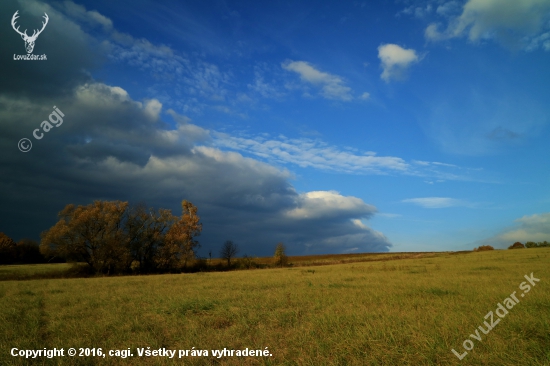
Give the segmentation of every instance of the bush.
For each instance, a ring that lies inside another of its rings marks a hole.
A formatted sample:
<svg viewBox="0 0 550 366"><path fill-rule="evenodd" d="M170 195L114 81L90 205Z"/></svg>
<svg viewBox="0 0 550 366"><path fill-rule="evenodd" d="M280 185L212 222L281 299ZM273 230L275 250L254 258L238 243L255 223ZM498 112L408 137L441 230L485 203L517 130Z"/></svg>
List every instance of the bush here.
<svg viewBox="0 0 550 366"><path fill-rule="evenodd" d="M488 245L483 245L477 248L474 248L474 252L482 251L493 250L495 249L492 246Z"/></svg>
<svg viewBox="0 0 550 366"><path fill-rule="evenodd" d="M241 269L248 269L259 268L259 266L256 262L254 257L250 257L245 254L242 258L238 263L238 268Z"/></svg>
<svg viewBox="0 0 550 366"><path fill-rule="evenodd" d="M510 249L518 249L525 248L525 246L520 242L515 242L514 244L507 248Z"/></svg>

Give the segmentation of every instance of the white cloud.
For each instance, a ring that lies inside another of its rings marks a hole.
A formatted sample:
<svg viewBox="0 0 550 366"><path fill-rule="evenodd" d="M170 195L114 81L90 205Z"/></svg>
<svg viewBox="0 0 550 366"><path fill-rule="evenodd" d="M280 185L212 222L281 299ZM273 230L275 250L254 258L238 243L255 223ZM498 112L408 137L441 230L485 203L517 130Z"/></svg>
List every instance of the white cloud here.
<svg viewBox="0 0 550 366"><path fill-rule="evenodd" d="M278 98L284 94L271 84L264 82L264 78L259 70L255 70L254 84L247 84L248 88L253 91L265 98Z"/></svg>
<svg viewBox="0 0 550 366"><path fill-rule="evenodd" d="M198 56L189 57L182 55L177 51L164 44L156 44L144 38L136 38L129 34L118 31L111 20L96 11L88 11L84 6L75 4L71 1L64 1L63 11L71 17L71 24L76 20L81 25L102 25L103 34L94 34L95 41L101 45L101 49L110 60L125 64L151 74L155 80L155 84L149 88L159 101L168 102L186 112L192 111L199 113L213 103L217 105L228 102L229 86L232 76L230 72L222 70L217 66L203 60ZM228 107L220 110L233 113ZM173 100L173 95L179 95L178 100ZM76 33L72 28L70 34Z"/></svg>
<svg viewBox="0 0 550 366"><path fill-rule="evenodd" d="M391 79L399 79L403 77L405 71L410 65L419 61L420 59L415 50L411 49L405 49L395 44L385 44L378 47L378 56L381 61L381 67L384 69L380 77L388 83Z"/></svg>
<svg viewBox="0 0 550 366"><path fill-rule="evenodd" d="M439 25L434 23L432 23L426 28L425 33L425 38L431 41L438 41L443 40L448 38L448 36L444 34L439 31Z"/></svg>
<svg viewBox="0 0 550 366"><path fill-rule="evenodd" d="M436 13L443 16L448 16L458 11L461 7L460 3L457 1L452 0L454 1L449 1L438 6L436 10Z"/></svg>
<svg viewBox="0 0 550 366"><path fill-rule="evenodd" d="M349 101L353 99L351 92L351 88L345 85L344 81L341 77L317 70L317 69L307 62L303 61L291 61L289 60L281 64L283 69L297 73L300 77L302 81L321 87L320 94L327 99L331 99Z"/></svg>
<svg viewBox="0 0 550 366"><path fill-rule="evenodd" d="M506 248L516 242L521 242L524 244L528 241L538 242L545 241L550 241L550 212L544 213L525 216L515 220L516 224L515 226L491 238L485 240L481 243L492 245L499 248Z"/></svg>
<svg viewBox="0 0 550 366"><path fill-rule="evenodd" d="M368 227L364 224L363 223L360 219L353 219L351 220L354 225L358 227L363 229L367 229Z"/></svg>
<svg viewBox="0 0 550 366"><path fill-rule="evenodd" d="M409 15L413 15L417 18L421 19L426 17L427 16L432 12L433 8L431 4L427 4L424 6L417 6L413 5L408 7L401 11L398 15L402 13L405 14Z"/></svg>
<svg viewBox="0 0 550 366"><path fill-rule="evenodd" d="M364 92L359 98L359 99L366 100L370 98L370 93L366 92Z"/></svg>
<svg viewBox="0 0 550 366"><path fill-rule="evenodd" d="M526 47L536 38L545 27L545 22L549 19L550 11L550 1L546 0L467 0L459 16L451 17L446 30L440 32L437 25L433 23L426 28L425 35L428 40L437 41L466 35L468 39L475 42L481 39L488 39L495 38L506 44L529 41ZM442 5L438 9L438 13L448 15L454 7L450 2Z"/></svg>
<svg viewBox="0 0 550 366"><path fill-rule="evenodd" d="M112 20L102 15L95 10L91 11L87 11L85 7L81 5L76 4L71 1L65 1L63 4L66 13L72 17L86 22L92 24L98 24L102 26L105 31L111 31L113 27Z"/></svg>
<svg viewBox="0 0 550 366"><path fill-rule="evenodd" d="M456 199L444 197L426 197L422 198L414 198L402 200L402 202L415 204L422 207L427 208L441 208L459 206L465 206L468 204L463 201Z"/></svg>
<svg viewBox="0 0 550 366"><path fill-rule="evenodd" d="M550 32L546 32L529 40L526 47L526 51L532 51L537 49L540 47L544 49L546 51L550 51Z"/></svg>
<svg viewBox="0 0 550 366"><path fill-rule="evenodd" d="M212 131L214 145L220 147L243 152L260 158L268 162L278 164L294 164L303 168L313 168L328 171L351 174L398 174L433 178L439 181L446 180L475 180L472 176L478 169L462 167L452 164L436 162L429 162L414 160L410 164L400 157L390 156L377 156L376 152L333 146L327 144L321 140L308 138L292 139L281 135L276 138L272 138L267 134L252 137L244 135L238 136L220 132Z"/></svg>
<svg viewBox="0 0 550 366"><path fill-rule="evenodd" d="M529 216L524 216L514 221L520 224L520 228L518 229L507 232L501 235L501 238L508 240L523 241L521 242L532 241L539 241L550 240L550 213L545 213L541 214L536 214Z"/></svg>
<svg viewBox="0 0 550 366"><path fill-rule="evenodd" d="M550 1L546 0L469 0L465 5L457 24L453 30L453 35L459 35L464 32L468 32L469 39L475 41L490 31L498 31L502 29L511 30L530 33L535 32L542 26L542 22L550 9Z"/></svg>
<svg viewBox="0 0 550 366"><path fill-rule="evenodd" d="M333 146L329 146L319 140L305 139L290 139L283 137L276 139L266 139L262 137L250 138L237 137L214 131L215 143L218 146L247 152L256 156L270 160L274 162L295 164L301 167L311 167L319 169L351 173L362 173L385 174L392 172L407 172L410 166L402 158L387 156L376 156L376 153L370 152L359 154L343 150Z"/></svg>
<svg viewBox="0 0 550 366"><path fill-rule="evenodd" d="M345 197L334 191L313 191L299 195L297 207L290 210L286 213L288 217L296 219L315 219L322 218L327 219L341 217L343 214L352 217L370 217L376 212L376 208L363 202L361 199L354 197ZM356 226L357 222L352 220ZM362 228L366 228L363 224Z"/></svg>
<svg viewBox="0 0 550 366"><path fill-rule="evenodd" d="M161 103L156 99L147 100L144 108L145 113L149 116L150 116L152 120L156 121L159 117L159 115L162 109L162 103Z"/></svg>
<svg viewBox="0 0 550 366"><path fill-rule="evenodd" d="M385 213L377 213L377 216L383 217L391 219L400 217L403 215L399 214Z"/></svg>

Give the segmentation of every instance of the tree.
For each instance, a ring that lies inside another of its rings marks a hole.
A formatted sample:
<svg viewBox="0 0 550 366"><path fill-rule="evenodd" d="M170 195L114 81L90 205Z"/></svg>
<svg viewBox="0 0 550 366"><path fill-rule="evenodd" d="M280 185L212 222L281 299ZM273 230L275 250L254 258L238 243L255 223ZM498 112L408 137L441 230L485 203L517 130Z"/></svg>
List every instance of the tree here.
<svg viewBox="0 0 550 366"><path fill-rule="evenodd" d="M228 267L232 266L231 265L231 259L235 257L239 250L237 244L230 240L227 240L222 246L220 253L221 258L222 258L227 260Z"/></svg>
<svg viewBox="0 0 550 366"><path fill-rule="evenodd" d="M129 248L133 261L131 266L132 270L143 273L153 272L157 270L160 258L160 253L165 243L165 238L167 233L177 219L177 216L172 215L171 210L163 209L155 210L151 208L147 210L144 204L140 204L129 209L125 227L126 233L128 237Z"/></svg>
<svg viewBox="0 0 550 366"><path fill-rule="evenodd" d="M70 261L84 261L96 272L109 274L129 269L132 259L128 250L127 241L123 226L125 213L128 206L128 202L114 201L110 202L102 201L97 201L87 206L76 206L72 204L67 205L59 214L59 221L51 228L41 234L41 252L45 255L54 255L63 257Z"/></svg>
<svg viewBox="0 0 550 366"><path fill-rule="evenodd" d="M195 249L201 246L199 242L193 238L199 236L202 230L202 224L199 222L200 218L197 214L197 207L187 200L182 200L182 215L180 219L171 226L165 237L165 242L159 254L159 264L161 268L173 268L178 266L182 261L185 268L187 261L195 257Z"/></svg>
<svg viewBox="0 0 550 366"><path fill-rule="evenodd" d="M24 238L19 241L16 246L16 251L17 255L16 262L21 263L44 263L46 258L40 253L39 244L35 241L31 239Z"/></svg>
<svg viewBox="0 0 550 366"><path fill-rule="evenodd" d="M40 250L44 255L61 257L71 261L86 262L95 272L109 274L131 272L129 271L148 272L163 270L172 270L180 267L180 263L195 255L194 249L200 244L193 238L199 235L202 229L197 212L197 208L185 199L182 203L182 216L179 218L166 209L148 209L142 204L130 207L127 202L115 201L111 202L97 201L87 206L67 205L59 214L59 221L51 228L43 233Z"/></svg>
<svg viewBox="0 0 550 366"><path fill-rule="evenodd" d="M508 247L508 249L516 249L525 248L525 246L520 242L515 242L514 244Z"/></svg>
<svg viewBox="0 0 550 366"><path fill-rule="evenodd" d="M288 262L288 258L286 254L286 249L285 245L281 242L279 242L276 247L274 256L275 262L276 265L281 267L286 266Z"/></svg>
<svg viewBox="0 0 550 366"><path fill-rule="evenodd" d="M15 262L17 254L15 241L7 235L0 231L0 264L11 264Z"/></svg>

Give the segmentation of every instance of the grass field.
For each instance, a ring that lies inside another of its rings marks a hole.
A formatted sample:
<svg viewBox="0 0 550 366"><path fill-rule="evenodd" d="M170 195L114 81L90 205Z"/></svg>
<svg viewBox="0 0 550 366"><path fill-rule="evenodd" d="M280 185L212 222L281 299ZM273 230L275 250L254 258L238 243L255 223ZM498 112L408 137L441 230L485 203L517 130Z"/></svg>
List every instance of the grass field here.
<svg viewBox="0 0 550 366"><path fill-rule="evenodd" d="M550 248L454 254L441 253L427 257L273 269L149 276L0 281L0 365L322 365L550 365ZM65 348L98 348L104 351L129 349L135 356L126 359L114 357L66 357L26 359L9 355L13 347L21 349ZM487 334L480 332L481 342L469 336L485 321L484 316L515 291L520 302ZM176 358L156 357L138 357L137 348L177 350L208 350L209 356ZM241 350L247 348L256 350L268 347L271 357L213 357L211 350L226 349ZM531 272L539 281L523 298L519 286ZM461 361L450 351L454 348L459 354L465 352L462 344L468 338L475 347ZM26 272L25 266L13 270Z"/></svg>
<svg viewBox="0 0 550 366"><path fill-rule="evenodd" d="M8 265L0 266L0 281L11 280L25 280L46 277L52 277L54 278L62 276L71 270L71 265L66 263L60 263L58 264L40 264L18 265Z"/></svg>

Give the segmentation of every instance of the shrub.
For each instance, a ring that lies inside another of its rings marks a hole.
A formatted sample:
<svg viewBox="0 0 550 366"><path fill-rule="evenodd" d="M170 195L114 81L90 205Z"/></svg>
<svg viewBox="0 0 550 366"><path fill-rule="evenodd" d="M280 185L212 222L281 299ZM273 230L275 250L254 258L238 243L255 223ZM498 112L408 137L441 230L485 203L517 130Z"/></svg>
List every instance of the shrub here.
<svg viewBox="0 0 550 366"><path fill-rule="evenodd" d="M525 248L525 246L520 242L515 242L514 244L507 248L510 249L516 249Z"/></svg>
<svg viewBox="0 0 550 366"><path fill-rule="evenodd" d="M250 257L245 254L242 258L238 263L238 268L241 269L246 269L259 268L259 266L254 257Z"/></svg>
<svg viewBox="0 0 550 366"><path fill-rule="evenodd" d="M494 248L492 246L488 245L483 245L477 248L474 248L475 253L476 252L481 251L494 250Z"/></svg>

